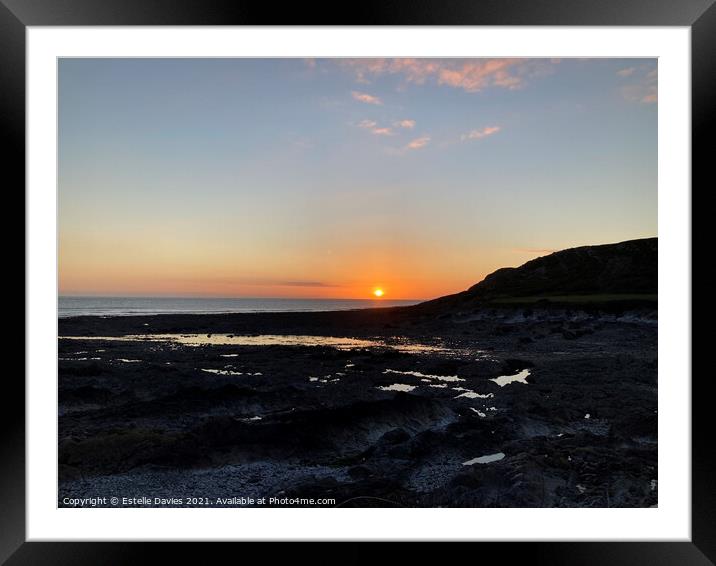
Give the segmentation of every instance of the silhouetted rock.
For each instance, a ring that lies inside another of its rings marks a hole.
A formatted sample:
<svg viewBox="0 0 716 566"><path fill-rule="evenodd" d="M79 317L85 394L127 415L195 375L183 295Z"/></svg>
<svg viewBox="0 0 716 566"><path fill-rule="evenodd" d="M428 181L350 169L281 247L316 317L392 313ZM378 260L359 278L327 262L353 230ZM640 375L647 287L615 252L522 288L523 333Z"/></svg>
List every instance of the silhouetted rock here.
<svg viewBox="0 0 716 566"><path fill-rule="evenodd" d="M635 301L634 295L655 295L657 291L658 273L657 266L658 238L647 238L611 244L577 247L556 252L530 261L517 268L506 267L489 274L480 282L463 292L443 297L408 308L419 310L435 310L444 311L508 299L531 298L537 308L548 305L550 296L558 300L565 296L591 295L595 301L599 301L601 296L608 296L611 301L614 295L624 295L624 301Z"/></svg>

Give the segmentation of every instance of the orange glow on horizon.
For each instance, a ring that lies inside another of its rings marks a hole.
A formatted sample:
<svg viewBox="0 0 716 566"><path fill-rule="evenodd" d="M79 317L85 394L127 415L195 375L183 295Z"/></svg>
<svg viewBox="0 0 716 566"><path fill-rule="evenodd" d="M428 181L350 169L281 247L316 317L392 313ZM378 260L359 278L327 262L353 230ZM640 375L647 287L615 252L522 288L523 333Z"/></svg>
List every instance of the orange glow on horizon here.
<svg viewBox="0 0 716 566"><path fill-rule="evenodd" d="M73 231L60 240L59 261L59 295L100 296L254 298L319 299L427 300L463 291L497 268L518 265L543 253L537 250L464 249L459 246L444 248L433 245L419 246L411 244L370 246L363 242L333 243L330 254L323 254L321 246L300 246L265 250L256 246L231 247L229 240L213 247L206 243L190 245L182 231L174 232L175 238L161 238L156 234L127 232L121 235L99 231L86 240Z"/></svg>

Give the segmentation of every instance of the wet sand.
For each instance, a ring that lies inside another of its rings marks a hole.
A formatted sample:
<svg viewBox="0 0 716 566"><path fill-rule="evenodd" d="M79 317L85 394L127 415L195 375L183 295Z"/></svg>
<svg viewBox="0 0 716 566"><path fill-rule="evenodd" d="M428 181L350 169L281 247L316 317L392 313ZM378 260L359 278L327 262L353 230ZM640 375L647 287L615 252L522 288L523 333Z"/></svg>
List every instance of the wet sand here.
<svg viewBox="0 0 716 566"><path fill-rule="evenodd" d="M71 318L59 320L59 389L59 506L66 498L111 497L138 498L127 506L212 506L244 506L246 498L274 497L283 506L286 498L331 499L327 506L591 507L656 505L657 501L657 329L655 313L648 309L578 310L549 307L484 309L441 315L412 308L319 313L284 313ZM190 497L203 498L201 504L188 502Z"/></svg>

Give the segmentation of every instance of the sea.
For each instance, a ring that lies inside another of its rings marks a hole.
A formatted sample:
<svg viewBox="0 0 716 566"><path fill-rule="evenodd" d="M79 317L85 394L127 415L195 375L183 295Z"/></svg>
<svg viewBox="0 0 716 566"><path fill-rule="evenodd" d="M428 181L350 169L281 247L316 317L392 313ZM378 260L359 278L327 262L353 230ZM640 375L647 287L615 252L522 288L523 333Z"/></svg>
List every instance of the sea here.
<svg viewBox="0 0 716 566"><path fill-rule="evenodd" d="M405 306L417 304L420 300L360 299L295 299L273 298L182 298L160 297L96 297L60 296L58 303L58 317L63 318L77 316L122 316L168 314L250 313L255 312L309 312L347 310L383 307Z"/></svg>

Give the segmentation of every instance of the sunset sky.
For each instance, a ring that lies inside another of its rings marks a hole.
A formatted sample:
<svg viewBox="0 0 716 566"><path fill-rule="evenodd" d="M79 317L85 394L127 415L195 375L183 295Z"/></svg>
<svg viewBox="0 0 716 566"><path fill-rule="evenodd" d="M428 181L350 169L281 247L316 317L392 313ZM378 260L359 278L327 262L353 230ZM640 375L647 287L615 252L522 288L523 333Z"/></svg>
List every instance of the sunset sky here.
<svg viewBox="0 0 716 566"><path fill-rule="evenodd" d="M425 299L463 290L501 266L514 266L557 249L657 235L657 65L655 59L351 59L98 59L60 59L59 66L59 276L61 295L367 298L380 287L388 298Z"/></svg>

